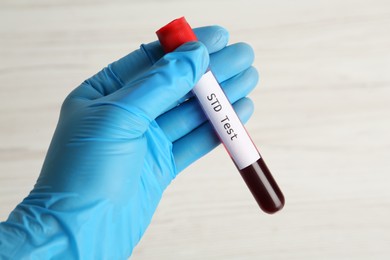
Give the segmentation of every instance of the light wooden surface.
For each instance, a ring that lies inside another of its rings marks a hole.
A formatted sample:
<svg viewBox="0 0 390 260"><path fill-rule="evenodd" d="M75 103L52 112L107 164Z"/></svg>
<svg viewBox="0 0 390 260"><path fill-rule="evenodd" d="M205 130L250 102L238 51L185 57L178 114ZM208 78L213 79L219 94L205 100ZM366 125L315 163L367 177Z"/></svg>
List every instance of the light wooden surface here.
<svg viewBox="0 0 390 260"><path fill-rule="evenodd" d="M287 206L280 214L269 216L260 212L223 148L220 148L182 173L167 190L150 227L132 255L133 259L390 259L390 0L327 0L267 1L263 0L219 1L204 0L190 1L159 1L25 0L0 0L0 219L4 220L12 209L31 189L37 177L57 121L60 105L67 94L82 81L109 63L138 47L140 43L155 40L154 31L172 19L185 15L193 26L219 24L230 30L232 42L246 41L254 47L256 54L256 64L261 74L261 84L251 95L256 105L255 115L247 127L285 193Z"/></svg>

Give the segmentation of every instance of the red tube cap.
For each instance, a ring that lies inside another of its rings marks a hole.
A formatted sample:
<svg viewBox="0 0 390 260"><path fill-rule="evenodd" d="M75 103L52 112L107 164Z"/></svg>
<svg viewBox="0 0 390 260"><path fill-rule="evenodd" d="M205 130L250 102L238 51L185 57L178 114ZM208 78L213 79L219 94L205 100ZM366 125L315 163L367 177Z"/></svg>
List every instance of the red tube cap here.
<svg viewBox="0 0 390 260"><path fill-rule="evenodd" d="M171 52L184 43L193 41L197 41L197 38L192 29L184 17L176 19L159 29L156 33L161 45L166 53Z"/></svg>

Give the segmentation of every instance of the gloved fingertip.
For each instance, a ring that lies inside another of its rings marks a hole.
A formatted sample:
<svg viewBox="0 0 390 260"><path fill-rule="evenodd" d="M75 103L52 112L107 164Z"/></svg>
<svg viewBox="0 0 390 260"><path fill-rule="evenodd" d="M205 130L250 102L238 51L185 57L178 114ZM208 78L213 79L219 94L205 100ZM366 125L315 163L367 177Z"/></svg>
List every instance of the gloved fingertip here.
<svg viewBox="0 0 390 260"><path fill-rule="evenodd" d="M214 40L214 45L223 45L223 46L227 45L230 36L228 31L225 28L218 26L215 27L219 27L217 31L215 32L213 40Z"/></svg>
<svg viewBox="0 0 390 260"><path fill-rule="evenodd" d="M253 115L254 111L254 104L252 100L246 97L244 98L243 98L238 101L233 105L239 117L243 123L247 123L251 116Z"/></svg>
<svg viewBox="0 0 390 260"><path fill-rule="evenodd" d="M254 62L255 54L253 47L247 43L243 42L239 42L235 44L238 52L242 53L243 56L244 54L247 58L251 59L250 60L252 64Z"/></svg>
<svg viewBox="0 0 390 260"><path fill-rule="evenodd" d="M196 28L195 27L194 31L199 41L203 43L207 48L210 54L218 51L224 48L228 44L230 36L228 31L223 27L216 25L211 25L213 26L208 26Z"/></svg>

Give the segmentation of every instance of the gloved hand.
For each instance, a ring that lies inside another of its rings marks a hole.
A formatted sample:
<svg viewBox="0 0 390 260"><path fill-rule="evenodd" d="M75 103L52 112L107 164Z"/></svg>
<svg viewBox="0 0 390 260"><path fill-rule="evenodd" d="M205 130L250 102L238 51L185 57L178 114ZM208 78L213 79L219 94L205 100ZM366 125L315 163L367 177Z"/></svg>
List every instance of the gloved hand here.
<svg viewBox="0 0 390 260"><path fill-rule="evenodd" d="M32 191L13 211L6 222L0 223L0 256L9 259L124 259L131 255L133 249L144 233L166 188L179 172L217 146L219 141L190 91L209 65L224 88L230 100L243 121L247 121L253 110L252 102L245 97L256 85L258 78L257 72L251 65L253 61L253 51L247 44L241 43L227 46L228 34L222 27L213 26L194 29L201 42L186 43L172 53L164 55L158 42L142 45L140 49L111 64L76 88L65 100L62 107L59 121L38 180Z"/></svg>

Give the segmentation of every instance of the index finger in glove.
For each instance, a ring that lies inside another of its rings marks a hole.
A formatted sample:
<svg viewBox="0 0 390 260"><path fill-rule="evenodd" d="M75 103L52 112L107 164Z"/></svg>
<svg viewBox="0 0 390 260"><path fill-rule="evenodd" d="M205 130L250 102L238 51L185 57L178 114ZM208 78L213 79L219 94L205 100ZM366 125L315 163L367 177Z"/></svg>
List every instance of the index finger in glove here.
<svg viewBox="0 0 390 260"><path fill-rule="evenodd" d="M122 83L124 85L141 75L147 70L156 62L163 57L164 53L158 40L150 43L141 45L141 48L131 53L117 61L109 65L110 69ZM229 34L225 29L219 26L207 26L205 27L195 28L194 31L199 41L205 45L209 53L210 54L218 51L224 48L228 44Z"/></svg>
<svg viewBox="0 0 390 260"><path fill-rule="evenodd" d="M137 80L115 92L98 100L95 105L112 105L122 108L143 121L140 125L140 132L144 131L150 122L165 111L187 93L188 93L204 73L209 65L209 57L203 44L199 42L190 42L181 46L173 52L165 55L150 69L141 77Z"/></svg>
<svg viewBox="0 0 390 260"><path fill-rule="evenodd" d="M79 97L92 100L106 96L111 94L140 77L148 71L156 61L164 56L163 50L158 41L141 45L140 49L136 50L124 57L112 63L95 75L89 79L73 91L70 96L73 97ZM224 48L227 44L229 36L227 31L223 28L219 26L208 26L194 29L199 41L205 45L209 53L214 53Z"/></svg>

